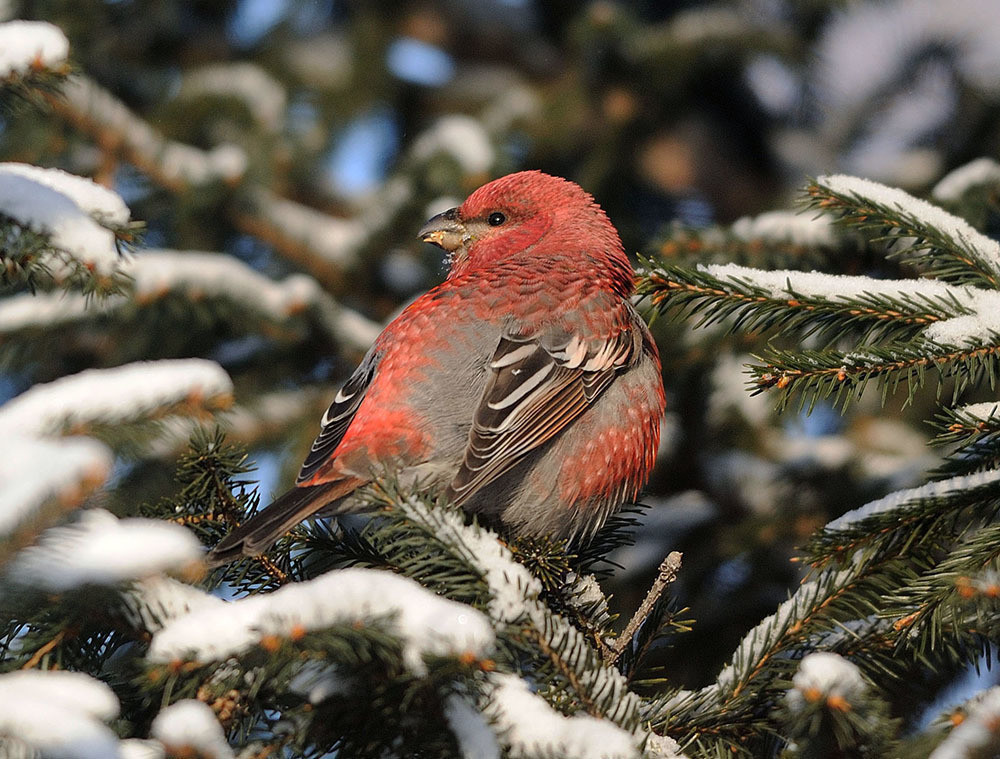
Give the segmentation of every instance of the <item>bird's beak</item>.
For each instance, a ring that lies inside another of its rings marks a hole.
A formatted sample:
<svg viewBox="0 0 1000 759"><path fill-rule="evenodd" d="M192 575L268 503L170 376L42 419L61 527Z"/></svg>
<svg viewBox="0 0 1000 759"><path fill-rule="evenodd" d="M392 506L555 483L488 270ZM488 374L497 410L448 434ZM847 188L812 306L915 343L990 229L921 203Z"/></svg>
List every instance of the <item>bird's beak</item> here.
<svg viewBox="0 0 1000 759"><path fill-rule="evenodd" d="M419 236L422 241L434 244L448 252L453 253L466 244L468 236L467 230L459 220L457 208L452 208L431 218L420 230Z"/></svg>

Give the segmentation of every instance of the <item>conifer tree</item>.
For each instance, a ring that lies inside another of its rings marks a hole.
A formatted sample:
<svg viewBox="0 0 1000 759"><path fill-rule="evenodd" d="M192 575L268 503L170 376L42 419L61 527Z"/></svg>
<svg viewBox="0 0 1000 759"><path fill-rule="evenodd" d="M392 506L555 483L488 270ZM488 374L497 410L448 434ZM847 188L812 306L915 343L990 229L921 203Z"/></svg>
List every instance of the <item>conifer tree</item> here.
<svg viewBox="0 0 1000 759"><path fill-rule="evenodd" d="M944 177L926 202L892 187L843 175L821 176L805 188L805 212L775 211L711 227L680 223L663 232L640 269L642 291L664 348L672 405L664 472L650 489L665 505L615 519L589 546L505 540L442 502L388 480L370 489L372 519L299 525L269 553L207 574L202 552L266 500L254 466L266 443L293 436L307 446L314 421L387 316L428 276L418 254L403 242L432 208L523 161L524 129L553 172L567 164L623 218L626 235L645 244L649 233L620 190L634 141L654 152L665 144L655 116L633 117L645 87L657 102L676 103L696 85L699 66L751 71L757 87L774 55L822 90L834 73L807 71L775 29L730 9L695 7L647 28L626 10L596 2L564 26L571 75L550 83L554 102L574 103L575 118L548 118L529 76L477 90L459 81L426 111L412 110L414 91L344 60L391 48L385 11L358 10L349 38L295 45L295 16L274 28L275 46L231 41L210 9L198 8L202 43L228 60L208 65L169 2L146 8L129 81L107 64L102 40L76 23L77 5L38 3L71 34L44 23L0 25L0 149L0 358L11 398L0 405L0 753L31 756L264 756L671 757L990 756L1000 747L998 688L967 688L959 702L935 699L963 672L988 665L997 636L999 426L995 393L1000 247L995 240L1000 165L981 158ZM360 201L333 200L311 173L327 146L316 134L342 131L360 91L399 104L413 130L386 180ZM713 536L680 554L659 551L641 588L613 583L639 523L676 529L713 525ZM935 26L933 40L965 39L952 53L964 85L989 99L987 27L966 35L955 12ZM801 583L782 601L772 577L794 578L794 570L738 576L763 556L766 537L800 544ZM822 18L820 4L794 15L802 49L820 33L824 60L835 63L850 16ZM814 124L816 139L856 160L864 137L878 133L855 106L839 124ZM918 446L895 416L897 407L934 425L938 451L901 466ZM983 114L956 127L948 162L996 124ZM88 3L86 10L126 41L120 4ZM744 502L762 524L730 528L706 493L734 514ZM796 435L788 430L818 419L844 434ZM859 100L877 100L892 77L851 90ZM788 103L774 119L778 132L803 126ZM433 37L433 17L414 12L405 23ZM528 45L513 44L522 70L540 65ZM910 164L921 150L909 144L889 175Z"/></svg>

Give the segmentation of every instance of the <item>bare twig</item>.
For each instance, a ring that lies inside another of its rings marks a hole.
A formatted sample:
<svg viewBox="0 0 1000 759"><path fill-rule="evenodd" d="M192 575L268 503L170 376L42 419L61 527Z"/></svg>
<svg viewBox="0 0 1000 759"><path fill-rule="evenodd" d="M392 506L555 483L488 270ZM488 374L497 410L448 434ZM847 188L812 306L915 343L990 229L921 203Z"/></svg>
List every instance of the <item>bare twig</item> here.
<svg viewBox="0 0 1000 759"><path fill-rule="evenodd" d="M69 629L65 628L60 631L49 641L35 652L35 653L20 669L32 669L38 665L45 656L61 643L68 635Z"/></svg>
<svg viewBox="0 0 1000 759"><path fill-rule="evenodd" d="M682 556L681 552L673 551L664 559L659 568L657 576L641 604L628 623L624 631L610 647L610 656L605 655L606 662L610 665L615 664L638 630L649 615L662 594L665 588L675 580L680 569Z"/></svg>

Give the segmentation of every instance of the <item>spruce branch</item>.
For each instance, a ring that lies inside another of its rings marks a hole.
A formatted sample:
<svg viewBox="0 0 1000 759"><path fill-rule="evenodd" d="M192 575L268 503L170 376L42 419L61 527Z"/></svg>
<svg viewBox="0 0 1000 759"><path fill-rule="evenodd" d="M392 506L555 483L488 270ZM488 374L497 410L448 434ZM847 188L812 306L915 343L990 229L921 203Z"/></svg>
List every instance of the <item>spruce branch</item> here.
<svg viewBox="0 0 1000 759"><path fill-rule="evenodd" d="M75 290L88 298L102 298L124 292L128 284L128 278L117 269L109 274L97 271L71 252L54 245L49 235L35 230L16 219L0 213L0 289L12 291L23 288L32 292L56 287ZM124 245L126 238L118 237L119 243Z"/></svg>
<svg viewBox="0 0 1000 759"><path fill-rule="evenodd" d="M125 105L82 73L71 78L58 96L44 96L54 114L82 132L92 135L103 149L120 156L152 178L159 185L175 193L182 193L195 187L216 184L233 187L241 181L245 170L246 157L240 149L230 145L214 151L204 151L168 140L130 111Z"/></svg>
<svg viewBox="0 0 1000 759"><path fill-rule="evenodd" d="M259 505L259 494L250 491L251 483L242 476L254 471L244 447L226 442L224 431L219 428L196 427L192 434L189 451L181 457L175 478L183 485L176 497L167 499L156 506L145 506L142 513L163 518L191 528L205 544L212 545L223 537L227 531L239 526ZM287 552L279 549L275 554L250 557L230 565L214 574L216 582L225 582L242 591L279 587L293 579L286 567L289 561Z"/></svg>
<svg viewBox="0 0 1000 759"><path fill-rule="evenodd" d="M711 227L707 229L686 226L676 222L672 223L664 238L654 243L657 257L680 264L732 263L769 269L792 267L805 270L828 270L835 269L844 247L856 247L857 241L845 238L824 216L799 214L789 211L773 211L754 217L744 217L729 226Z"/></svg>
<svg viewBox="0 0 1000 759"><path fill-rule="evenodd" d="M22 116L26 111L47 108L47 99L57 97L67 78L75 70L73 65L66 61L53 66L33 65L27 71L10 73L0 79L0 110L7 116Z"/></svg>
<svg viewBox="0 0 1000 759"><path fill-rule="evenodd" d="M609 517L604 525L590 541L582 545L574 547L568 558L576 574L581 577L591 573L598 580L605 580L612 576L615 570L620 568L608 559L611 554L620 549L634 544L636 531L642 524L640 517L649 507L645 504L624 504L621 510Z"/></svg>
<svg viewBox="0 0 1000 759"><path fill-rule="evenodd" d="M929 759L947 759L955 756L973 759L995 756L1000 749L1000 732L997 727L1000 722L1000 687L994 686L978 693L961 704L935 719L923 742L930 745Z"/></svg>
<svg viewBox="0 0 1000 759"><path fill-rule="evenodd" d="M1000 163L991 158L981 157L955 169L940 180L932 190L932 197L945 208L965 219L977 229L985 229L1000 210Z"/></svg>
<svg viewBox="0 0 1000 759"><path fill-rule="evenodd" d="M940 409L934 420L934 425L939 431L933 442L940 445L960 443L964 446L972 446L1000 435L1000 403L987 402L960 407Z"/></svg>
<svg viewBox="0 0 1000 759"><path fill-rule="evenodd" d="M935 372L938 388L946 380L953 380L952 395L956 398L967 388L984 382L995 388L1000 367L1000 336L992 332L987 344L958 348L918 338L909 342L883 346L861 346L852 352L804 350L794 351L773 350L756 358L763 363L751 367L753 389L756 394L772 388L777 390L777 407L784 410L797 395L799 408L812 408L819 400L828 400L844 409L861 396L868 382L874 380L880 392L882 404L902 387L906 390L905 406L912 402L915 394L926 383L928 372Z"/></svg>
<svg viewBox="0 0 1000 759"><path fill-rule="evenodd" d="M805 189L805 201L808 206L837 216L845 223L874 233L877 239L894 240L898 246L890 255L904 259L934 277L953 283L975 285L995 290L1000 288L1000 245L974 229L966 222L925 201L915 198L900 190L866 180L837 175L820 177Z"/></svg>
<svg viewBox="0 0 1000 759"><path fill-rule="evenodd" d="M64 641L67 637L71 637L71 633L69 628L63 628L56 633L48 642L39 647L25 663L21 667L21 669L32 669L37 667L41 662L43 658Z"/></svg>
<svg viewBox="0 0 1000 759"><path fill-rule="evenodd" d="M739 737L750 731L757 733L776 730L775 711L799 658L805 651L830 650L857 658L875 676L897 678L906 666L892 656L892 628L877 616L884 595L912 574L906 562L874 555L841 569L825 569L800 587L779 609L748 632L714 683L696 691L677 690L644 702L643 716L655 731L686 741L703 753L736 749L738 753L749 756Z"/></svg>
<svg viewBox="0 0 1000 759"><path fill-rule="evenodd" d="M457 690L475 694L483 674L492 670L493 633L485 617L467 606L443 599L419 587L415 582L389 573L363 569L336 570L315 579L286 586L273 592L227 602L208 596L197 597L181 587L155 584L133 589L130 599L133 616L155 627L144 662L143 686L164 704L188 697L227 704L229 692L244 693L230 729L244 742L249 732L278 735L281 725L291 720L302 726L296 733L296 749L360 751L363 756L403 738L417 747L440 739L440 714L444 701ZM177 609L160 615L158 609Z"/></svg>
<svg viewBox="0 0 1000 759"><path fill-rule="evenodd" d="M18 116L29 107L38 107L43 94L57 93L74 66L67 60L69 43L65 35L58 27L43 21L19 21L0 22L0 48L6 53L0 66L0 111L6 116ZM23 40L31 40L27 45Z"/></svg>
<svg viewBox="0 0 1000 759"><path fill-rule="evenodd" d="M891 719L889 706L868 683L857 666L836 654L821 652L809 654L803 658L793 678L793 686L787 693L780 710L784 733L789 742L787 756L809 759L831 756L891 756L893 740L900 721Z"/></svg>
<svg viewBox="0 0 1000 759"><path fill-rule="evenodd" d="M589 714L606 719L631 732L639 729L639 698L629 691L624 676L604 662L588 637L542 601L542 586L491 533L475 525L466 525L461 513L413 494L407 495L388 485L372 492L373 502L383 508L382 523L366 536L397 570L455 599L470 602L488 612L504 644L519 657L533 658L541 681L567 696Z"/></svg>
<svg viewBox="0 0 1000 759"><path fill-rule="evenodd" d="M931 653L950 638L964 639L970 660L975 660L997 628L999 607L995 601L1000 595L997 572L1000 568L1000 525L977 518L969 524L945 557L888 597L881 615L897 622L897 629L902 633L897 643L898 648L911 648L920 653Z"/></svg>
<svg viewBox="0 0 1000 759"><path fill-rule="evenodd" d="M863 548L880 556L899 554L923 543L935 546L938 541L952 539L955 534L954 528L966 511L974 511L979 518L995 513L1000 503L1000 471L992 470L931 482L916 488L895 492L867 504L838 518L813 535L805 550L813 566L824 566L834 560L846 560Z"/></svg>
<svg viewBox="0 0 1000 759"><path fill-rule="evenodd" d="M932 422L938 433L931 443L938 445L958 445L930 475L932 479L938 480L1000 468L1000 417L997 413L998 405L992 401L953 408L941 408Z"/></svg>
<svg viewBox="0 0 1000 759"><path fill-rule="evenodd" d="M839 277L838 292L824 293L822 288L831 286L833 280L814 273L792 272L763 272L731 266L690 269L646 260L637 292L649 296L657 310L677 321L696 315L695 327L701 327L724 321L730 332L774 332L780 334L795 333L804 338L813 335L830 338L842 338L845 332L858 335L862 341L901 340L911 339L930 324L971 313L973 308L962 303L965 298L961 291L938 287L930 291L923 282L914 280L908 291L906 281L878 282L865 278Z"/></svg>
<svg viewBox="0 0 1000 759"><path fill-rule="evenodd" d="M9 497L6 503L6 525L0 536L0 568L4 567L20 550L34 543L45 529L62 520L66 514L82 506L106 481L111 474L113 458L110 451L95 441L83 439L58 440L54 441L11 435L6 440L16 449L16 453L9 452L0 463L0 481L10 481L28 471L34 471L43 466L48 467L39 486L25 493L21 498Z"/></svg>

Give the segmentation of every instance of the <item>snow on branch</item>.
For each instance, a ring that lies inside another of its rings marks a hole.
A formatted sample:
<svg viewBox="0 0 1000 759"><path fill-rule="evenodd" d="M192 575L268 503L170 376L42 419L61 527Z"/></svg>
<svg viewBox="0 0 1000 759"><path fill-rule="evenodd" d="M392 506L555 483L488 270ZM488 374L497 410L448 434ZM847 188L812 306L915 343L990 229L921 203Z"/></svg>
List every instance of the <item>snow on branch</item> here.
<svg viewBox="0 0 1000 759"><path fill-rule="evenodd" d="M778 32L768 28L751 13L741 13L738 9L715 4L705 6L686 8L672 16L667 22L648 28L640 34L629 35L627 51L630 56L640 60L661 59L671 56L684 55L687 51L704 49L704 46L721 46L742 44L749 36L766 38Z"/></svg>
<svg viewBox="0 0 1000 759"><path fill-rule="evenodd" d="M36 534L63 510L77 506L109 476L113 460L111 452L100 442L80 437L62 440L45 440L49 436L85 432L90 426L144 421L171 413L199 414L229 406L233 387L228 375L215 363L198 359L181 360L138 363L112 369L89 370L33 387L0 407L0 440L7 444L0 460L0 539L15 549ZM95 516L87 516L73 529L88 530ZM71 534L55 533L68 541ZM180 558L182 549L177 548L174 555ZM1 557L6 547L0 546Z"/></svg>
<svg viewBox="0 0 1000 759"><path fill-rule="evenodd" d="M279 283L257 272L239 260L227 255L186 251L152 250L137 254L124 270L134 280L134 299L141 304L157 299L168 293L182 294L193 300L214 298L235 303L242 314L256 313L268 321L279 324L305 312L311 312L320 326L337 341L357 350L365 351L379 334L380 326L357 313L339 305L308 275L292 275Z"/></svg>
<svg viewBox="0 0 1000 759"><path fill-rule="evenodd" d="M258 66L247 62L229 62L205 66L185 74L177 98L185 100L207 97L224 98L235 98L244 103L254 120L270 134L280 133L284 125L287 94L283 86L275 78Z"/></svg>
<svg viewBox="0 0 1000 759"><path fill-rule="evenodd" d="M818 86L820 98L832 113L851 113L866 101L885 97L884 93L898 89L898 83L913 67L915 58L930 49L951 55L955 69L973 86L994 92L1000 84L1000 6L990 0L954 0L947 4L934 0L895 0L883 3L859 3L843 8L845 12L834 14L821 35L817 52Z"/></svg>
<svg viewBox="0 0 1000 759"><path fill-rule="evenodd" d="M118 759L166 759L166 753L164 747L159 741L146 739L132 738L121 740L119 746Z"/></svg>
<svg viewBox="0 0 1000 759"><path fill-rule="evenodd" d="M858 331L869 338L885 339L892 334L912 338L925 328L991 309L989 304L1000 303L1000 298L994 292L924 279L880 280L867 277L784 270L767 271L731 264L700 266L695 270L679 266L651 262L640 286L640 292L651 295L652 302L661 310L680 318L690 311L699 317L698 327L731 316L730 328L743 330L796 329L840 335L846 330Z"/></svg>
<svg viewBox="0 0 1000 759"><path fill-rule="evenodd" d="M410 150L410 156L417 161L424 163L429 161L439 154L447 154L456 161L465 175L486 175L496 161L496 154L489 135L480 120L464 115L448 115L442 117L415 138Z"/></svg>
<svg viewBox="0 0 1000 759"><path fill-rule="evenodd" d="M542 608L536 605L542 590L541 582L522 565L515 560L509 550L498 541L493 533L485 529L470 530L459 515L430 507L415 496L402 501L401 507L406 516L418 523L433 526L438 537L460 551L481 574L491 593L488 608L491 617L502 625L513 625L525 618L537 617L534 621L541 621Z"/></svg>
<svg viewBox="0 0 1000 759"><path fill-rule="evenodd" d="M398 212L412 197L413 189L409 180L399 177L386 182L359 213L350 217L335 217L304 205L282 198L263 188L257 188L250 195L251 209L246 213L239 214L237 221L244 230L275 246L282 254L311 271L322 280L337 279L343 271L357 264L360 252L372 237L392 222Z"/></svg>
<svg viewBox="0 0 1000 759"><path fill-rule="evenodd" d="M191 186L200 186L218 182L234 185L243 179L249 159L240 147L230 144L222 144L206 151L164 137L125 106L120 100L88 78L77 75L70 78L63 90L64 100L51 100L54 109L84 131L100 136L103 144L117 146L127 160L164 187L179 191Z"/></svg>
<svg viewBox="0 0 1000 759"><path fill-rule="evenodd" d="M410 173L442 155L450 156L465 175L483 177L496 162L492 133L502 133L512 121L535 109L535 103L516 87L499 95L481 121L465 116L454 115L443 117L415 137L403 162L410 167L387 180L378 190L365 200L357 213L348 217L335 217L304 205L282 198L263 188L255 188L250 194L251 209L237 215L237 223L245 231L271 244L285 256L307 269L322 281L339 281L343 271L357 264L360 253L371 238L389 225L414 197L415 189ZM484 122L490 123L490 130L483 126Z"/></svg>
<svg viewBox="0 0 1000 759"><path fill-rule="evenodd" d="M1000 402L990 401L940 409L934 422L938 430L935 442L941 444L960 443L977 448L984 438L991 439L1000 432ZM973 451L967 451L967 455L963 456L963 461L971 466L966 472L977 469L977 457Z"/></svg>
<svg viewBox="0 0 1000 759"><path fill-rule="evenodd" d="M765 291L769 297L779 300L803 297L850 303L863 294L869 294L916 303L953 302L962 303L968 308L972 308L978 293L970 288L957 287L933 280L915 279L885 280L863 276L841 275L790 270L768 271L732 264L699 266L699 269L716 278L748 283Z"/></svg>
<svg viewBox="0 0 1000 759"><path fill-rule="evenodd" d="M225 371L216 363L199 358L135 363L110 369L91 369L31 388L0 407L0 434L53 435L68 431L81 431L93 424L123 423L179 411L195 413L229 407L232 396L232 383Z"/></svg>
<svg viewBox="0 0 1000 759"><path fill-rule="evenodd" d="M714 260L737 263L753 262L768 268L790 262L800 266L810 262L820 265L826 262L831 252L843 247L848 238L826 215L785 210L775 210L752 216L743 216L730 225L705 227L689 226L676 222L670 225L658 246L662 259L706 263Z"/></svg>
<svg viewBox="0 0 1000 759"><path fill-rule="evenodd" d="M225 318L228 313L237 312L244 327L253 314L268 325L283 328L302 318L309 320L333 340L360 352L366 351L380 331L380 325L341 305L322 289L315 280L305 275L293 275L280 282L260 274L238 259L224 254L187 251L145 250L122 262L118 271L128 278L119 293L97 301L78 293L64 292L24 293L0 300L0 340L28 331L72 325L94 318L111 316L127 319L132 310L150 305L170 295L181 297L194 303L209 301L232 304L233 309L223 309L218 318Z"/></svg>
<svg viewBox="0 0 1000 759"><path fill-rule="evenodd" d="M948 203L960 201L967 192L980 187L1000 186L1000 163L991 158L981 157L953 170L942 178L934 187L931 192L932 197L938 201Z"/></svg>
<svg viewBox="0 0 1000 759"><path fill-rule="evenodd" d="M835 229L827 217L782 210L764 212L756 216L744 216L733 223L730 229L731 233L739 239L746 242L754 241L788 243L805 247L831 247L837 244L838 240Z"/></svg>
<svg viewBox="0 0 1000 759"><path fill-rule="evenodd" d="M918 487L896 491L853 510L828 523L824 528L825 532L845 530L857 527L867 520L889 513L896 513L904 506L916 507L921 504L948 498L960 494L968 495L972 491L990 487L1000 482L1000 469L994 469L927 483Z"/></svg>
<svg viewBox="0 0 1000 759"><path fill-rule="evenodd" d="M883 404L891 392L905 391L904 405L911 403L916 393L929 379L928 369L933 369L940 380L955 378L955 395L974 383L980 372L989 371L1000 350L998 345L983 346L976 344L966 348L948 348L932 342L913 340L909 342L899 341L886 345L864 345L853 351L821 350L782 350L770 347L763 357L764 362L750 366L755 391L777 389L777 408L784 409L797 395L799 408L811 408L822 399L828 399L831 405L845 407L861 396L871 382L878 387Z"/></svg>
<svg viewBox="0 0 1000 759"><path fill-rule="evenodd" d="M28 330L48 329L74 323L113 309L113 305L120 300L114 295L100 301L95 301L80 293L61 291L53 292L24 293L0 299L0 339Z"/></svg>
<svg viewBox="0 0 1000 759"><path fill-rule="evenodd" d="M105 482L110 474L113 458L107 447L97 441L85 438L58 440L43 440L14 434L4 434L3 454L0 458L0 545L6 540L17 546L50 521L46 517L57 517L63 510L77 506L91 492ZM43 511L43 507L55 504L54 511Z"/></svg>
<svg viewBox="0 0 1000 759"><path fill-rule="evenodd" d="M260 187L251 196L253 208L251 213L241 215L239 222L246 230L272 244L294 261L308 265L308 259L316 255L324 265L338 269L348 269L356 263L359 250L368 237L369 231L359 219L334 217L299 203L282 198Z"/></svg>
<svg viewBox="0 0 1000 759"><path fill-rule="evenodd" d="M838 151L839 164L849 171L862 171L874 178L920 187L938 176L947 151L942 149L942 138L954 132L954 125L967 111L963 96L970 91L990 103L1000 87L1000 33L1000 6L990 0L952 0L946 4L934 0L889 0L846 4L826 17L815 43L809 95L815 99L822 122L817 126L825 145ZM805 146L797 146L791 150L801 159Z"/></svg>
<svg viewBox="0 0 1000 759"><path fill-rule="evenodd" d="M509 72L503 80L510 85L501 90L480 113L480 123L484 125L494 139L507 133L516 122L536 117L541 109L541 101L537 92L521 80L511 79Z"/></svg>
<svg viewBox="0 0 1000 759"><path fill-rule="evenodd" d="M223 600L200 589L164 575L158 574L139 579L120 591L127 615L136 628L151 633L159 632L169 621L185 615L198 608L210 606L220 606L226 604Z"/></svg>
<svg viewBox="0 0 1000 759"><path fill-rule="evenodd" d="M16 163L0 163L0 214L22 227L44 237L50 249L44 263L58 279L74 273L73 263L99 276L108 277L115 273L120 263L116 228L124 227L129 222L129 212L123 201L114 193L85 178L77 177L55 169L47 169ZM16 259L11 250L6 250L0 257Z"/></svg>
<svg viewBox="0 0 1000 759"><path fill-rule="evenodd" d="M894 239L896 247L889 255L920 254L912 259L938 280L924 279L889 280L788 270L765 271L732 264L699 266L697 272L663 263L652 262L639 288L662 310L684 315L688 309L701 312L703 324L734 315L733 325L742 329L759 329L804 327L811 330L861 329L867 338L923 338L941 348L978 348L985 342L994 343L1000 335L1000 243L979 232L962 219L898 189L855 177L835 175L821 177L807 190L812 206L819 209L840 214L852 224L874 228ZM868 356L852 355L844 357L845 364L873 375L868 365L882 361L873 349ZM886 354L886 360L908 366L901 356ZM964 357L941 358L944 369ZM755 223L746 221L744 233L750 234ZM779 230L790 220L773 220ZM839 365L830 369L839 378Z"/></svg>
<svg viewBox="0 0 1000 759"><path fill-rule="evenodd" d="M972 298L973 307L969 313L942 320L928 326L924 331L924 336L940 345L959 348L980 346L984 343L994 344L1000 334L1000 291L976 290Z"/></svg>
<svg viewBox="0 0 1000 759"><path fill-rule="evenodd" d="M761 673L760 663L772 658L784 646L792 643L796 636L789 631L797 630L823 607L832 592L843 587L850 582L857 572L856 567L843 570L824 572L814 580L802 584L791 597L780 605L775 613L765 618L746 634L734 653L730 663L721 672L715 685L708 686L707 692L722 696L731 693L745 692L752 679Z"/></svg>
<svg viewBox="0 0 1000 759"><path fill-rule="evenodd" d="M27 588L59 593L84 585L111 585L168 571L194 571L203 553L201 545L193 533L181 526L166 521L134 518L120 520L102 508L82 511L79 519L72 524L52 528L45 532L37 543L21 551L8 566L6 579Z"/></svg>
<svg viewBox="0 0 1000 759"><path fill-rule="evenodd" d="M960 414L969 419L981 421L981 422L1000 421L1000 402L994 401L963 405L952 410L957 414Z"/></svg>
<svg viewBox="0 0 1000 759"><path fill-rule="evenodd" d="M864 696L868 688L857 666L835 653L821 651L809 654L803 658L793 679L793 687L788 692L786 697L790 709L801 712L807 703L824 702L832 708L846 711L852 708L860 697Z"/></svg>
<svg viewBox="0 0 1000 759"><path fill-rule="evenodd" d="M582 633L565 619L553 613L541 598L541 582L515 560L507 547L501 544L492 532L476 526L468 526L456 511L429 506L415 495L395 503L406 517L460 556L480 574L491 592L487 607L491 619L502 628L530 623L541 649L549 651L559 667L568 667L571 671L569 678L577 690L577 696L597 714L627 730L644 734L639 725L639 699L629 689L626 679L616 668L606 665Z"/></svg>
<svg viewBox="0 0 1000 759"><path fill-rule="evenodd" d="M199 757L203 759L233 759L234 752L226 740L223 729L211 708L203 702L193 699L184 699L164 708L158 713L151 725L150 734L165 746L169 755L176 757Z"/></svg>
<svg viewBox="0 0 1000 759"><path fill-rule="evenodd" d="M483 177L496 162L494 136L505 132L513 121L535 111L538 103L524 87L513 86L502 92L484 109L482 120L456 115L443 117L415 137L402 163L408 168L391 177L375 192L365 199L356 213L347 217L335 217L313 208L278 196L263 187L257 187L248 193L250 208L236 213L236 223L243 230L274 246L282 255L303 267L323 282L340 283L344 271L356 265L363 249L374 236L387 227L414 198L416 191L412 175L416 170L443 155L451 156L465 176Z"/></svg>
<svg viewBox="0 0 1000 759"><path fill-rule="evenodd" d="M236 403L217 420L225 430L227 439L251 449L263 441L271 442L282 437L292 427L303 422L312 422L326 410L332 396L336 394L336 387L308 386L299 388L260 394L243 403ZM197 419L182 417L174 417L163 420L159 426L157 438L144 448L143 454L152 458L171 458L189 450L192 436L201 425Z"/></svg>
<svg viewBox="0 0 1000 759"><path fill-rule="evenodd" d="M82 673L59 671L24 670L0 675L0 731L8 750L19 744L27 749L25 756L37 752L46 757L62 757L66 759L103 759L118 756L118 740L114 732L103 723L118 716L119 703L111 688L102 682Z"/></svg>
<svg viewBox="0 0 1000 759"><path fill-rule="evenodd" d="M410 670L417 674L425 672L423 655L458 656L468 653L483 659L491 651L494 641L493 631L483 615L470 607L438 597L410 579L381 571L365 569L346 569L332 571L313 580L284 586L273 593L251 596L221 605L201 606L185 615L170 621L153 637L148 658L154 662L168 662L180 659L209 662L234 656L256 645L263 636L292 637L298 631L320 630L338 624L352 624L359 620L383 620L403 641L403 658Z"/></svg>
<svg viewBox="0 0 1000 759"><path fill-rule="evenodd" d="M964 718L934 750L928 759L964 759L981 756L995 756L1000 747L1000 687L995 686L978 695L966 705Z"/></svg>
<svg viewBox="0 0 1000 759"><path fill-rule="evenodd" d="M515 675L495 674L490 677L488 704L484 712L500 733L511 757L557 756L569 759L623 759L639 756L635 736L611 722L583 714L567 717L558 713L542 698L531 691L524 680Z"/></svg>
<svg viewBox="0 0 1000 759"><path fill-rule="evenodd" d="M937 270L940 276L950 275L964 281L974 277L997 289L1000 284L1000 243L979 232L965 221L926 201L916 198L902 190L868 180L846 175L820 176L807 190L811 205L820 209L840 213L853 224L886 230L898 238L902 247L892 254L921 254L917 262ZM944 268L941 261L942 255L947 257L949 268Z"/></svg>
<svg viewBox="0 0 1000 759"><path fill-rule="evenodd" d="M0 167L5 175L21 176L35 181L68 197L79 206L81 210L105 226L110 228L125 227L130 221L131 213L123 199L115 192L87 178L74 175L56 168L45 168L23 163L2 163Z"/></svg>
<svg viewBox="0 0 1000 759"><path fill-rule="evenodd" d="M464 759L500 759L501 753L497 738L491 726L480 712L459 695L453 694L447 698L443 711L445 719L455 738Z"/></svg>
<svg viewBox="0 0 1000 759"><path fill-rule="evenodd" d="M0 24L0 79L7 79L44 69L60 70L65 63L69 50L69 43L63 32L51 23L36 21L10 21Z"/></svg>

